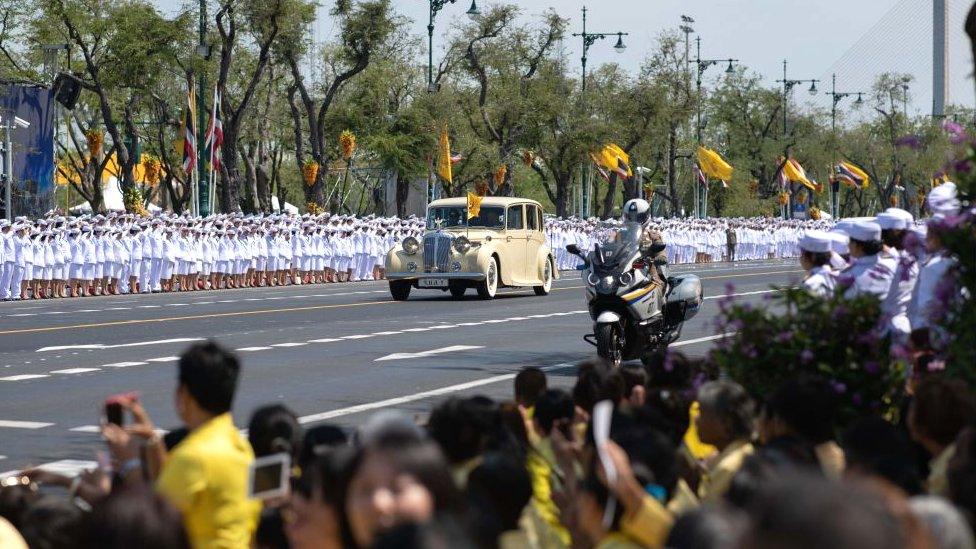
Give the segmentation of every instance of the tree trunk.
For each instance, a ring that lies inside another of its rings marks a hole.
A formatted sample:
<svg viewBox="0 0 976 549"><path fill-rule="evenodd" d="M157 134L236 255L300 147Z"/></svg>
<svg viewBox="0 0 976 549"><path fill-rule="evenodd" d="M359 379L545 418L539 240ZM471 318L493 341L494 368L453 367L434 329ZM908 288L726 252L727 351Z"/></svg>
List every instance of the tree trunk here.
<svg viewBox="0 0 976 549"><path fill-rule="evenodd" d="M672 121L670 125L668 139L667 176L667 180L669 192L672 198L671 203L671 216L680 215L680 200L677 189L676 163L677 153L677 123Z"/></svg>
<svg viewBox="0 0 976 549"><path fill-rule="evenodd" d="M556 197L555 201L556 215L563 218L568 216L568 211L569 191L571 184L571 173L554 174L554 179L556 186Z"/></svg>
<svg viewBox="0 0 976 549"><path fill-rule="evenodd" d="M611 218L613 213L613 209L618 180L618 174L615 172L611 172L607 186L607 190L604 196L602 211L602 218L607 219Z"/></svg>
<svg viewBox="0 0 976 549"><path fill-rule="evenodd" d="M397 216L403 219L406 215L406 205L409 195L410 185L408 179L403 176L403 174L398 172L396 176L396 206Z"/></svg>
<svg viewBox="0 0 976 549"><path fill-rule="evenodd" d="M222 167L223 175L221 188L220 201L221 211L227 213L240 212L241 208L239 192L240 177L238 160L239 156L237 139L238 128L224 125L224 141L221 148L222 156Z"/></svg>

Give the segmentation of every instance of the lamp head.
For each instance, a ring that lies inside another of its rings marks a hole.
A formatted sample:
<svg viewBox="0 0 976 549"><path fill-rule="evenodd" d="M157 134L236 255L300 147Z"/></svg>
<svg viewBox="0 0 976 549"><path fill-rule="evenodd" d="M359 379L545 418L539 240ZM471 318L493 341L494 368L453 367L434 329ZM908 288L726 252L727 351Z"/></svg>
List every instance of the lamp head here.
<svg viewBox="0 0 976 549"><path fill-rule="evenodd" d="M614 47L614 48L618 53L622 53L626 48L626 47L622 40L622 33L618 33L618 40Z"/></svg>
<svg viewBox="0 0 976 549"><path fill-rule="evenodd" d="M466 13L469 17L475 17L480 15L481 13L477 5L476 0L472 0L472 3L469 9Z"/></svg>
<svg viewBox="0 0 976 549"><path fill-rule="evenodd" d="M815 80L811 82L811 86L808 90L809 94L812 96L817 94L816 80Z"/></svg>
<svg viewBox="0 0 976 549"><path fill-rule="evenodd" d="M730 58L729 63L727 69L725 70L726 74L730 74L734 73L735 69L734 68L733 62Z"/></svg>

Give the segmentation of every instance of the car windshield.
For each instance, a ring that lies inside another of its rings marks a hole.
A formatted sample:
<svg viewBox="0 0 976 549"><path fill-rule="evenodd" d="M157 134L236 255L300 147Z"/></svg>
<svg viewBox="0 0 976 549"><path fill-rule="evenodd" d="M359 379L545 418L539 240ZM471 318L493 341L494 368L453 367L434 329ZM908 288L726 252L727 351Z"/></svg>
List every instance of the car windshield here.
<svg viewBox="0 0 976 549"><path fill-rule="evenodd" d="M502 230L505 226L504 208L485 206L481 207L479 215L467 220L467 206L439 206L428 208L427 224L428 228L447 228L460 227L483 228Z"/></svg>

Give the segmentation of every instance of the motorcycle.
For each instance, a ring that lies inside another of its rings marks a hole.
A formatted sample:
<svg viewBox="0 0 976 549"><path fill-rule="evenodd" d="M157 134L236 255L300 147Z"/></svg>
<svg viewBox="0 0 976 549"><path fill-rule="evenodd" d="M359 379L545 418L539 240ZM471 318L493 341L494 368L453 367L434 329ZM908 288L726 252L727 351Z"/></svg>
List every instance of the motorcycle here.
<svg viewBox="0 0 976 549"><path fill-rule="evenodd" d="M601 239L589 253L584 255L576 245L568 245L565 250L583 260L582 277L585 282L589 313L594 322L593 333L585 335L583 339L596 347L598 355L615 366L626 360L639 359L647 365L656 353L660 353L679 338L683 323L697 315L703 301L703 292L700 279L695 275L668 276L666 259L652 260L654 256L665 249L665 244L642 244L643 227L638 223L626 223L619 230Z"/></svg>

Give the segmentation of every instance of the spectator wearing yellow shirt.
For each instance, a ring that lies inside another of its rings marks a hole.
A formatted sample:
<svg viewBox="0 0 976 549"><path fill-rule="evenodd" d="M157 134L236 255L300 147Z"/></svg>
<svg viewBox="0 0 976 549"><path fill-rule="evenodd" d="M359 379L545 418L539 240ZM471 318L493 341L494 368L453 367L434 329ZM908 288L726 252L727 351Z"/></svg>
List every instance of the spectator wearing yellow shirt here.
<svg viewBox="0 0 976 549"><path fill-rule="evenodd" d="M751 441L753 436L755 417L755 404L744 388L735 383L726 381L714 381L704 384L699 391L700 414L696 421L698 433L702 442L715 446L719 450L718 454L706 460L704 473L698 487L699 500L712 502L717 501L726 493L735 474L741 467L744 460L755 451Z"/></svg>
<svg viewBox="0 0 976 549"><path fill-rule="evenodd" d="M250 445L234 425L230 412L236 390L240 369L237 357L211 341L192 346L180 356L175 401L177 413L189 433L168 454L147 415L137 402L123 403L134 415L134 424L126 429L109 424L102 430L119 465L117 469L119 476L128 483L138 483L143 476L154 477L157 490L182 513L187 532L193 549L244 549L250 547L261 507L259 502L247 498L248 469L254 458ZM138 449L131 434L145 438L147 463L144 471L138 459Z"/></svg>

